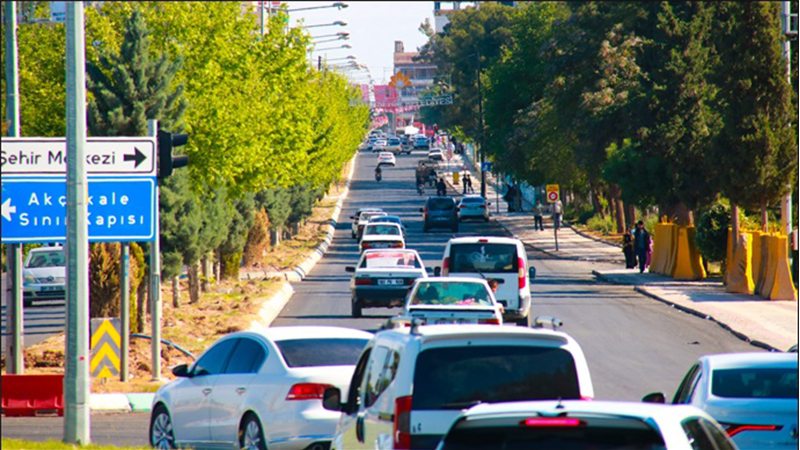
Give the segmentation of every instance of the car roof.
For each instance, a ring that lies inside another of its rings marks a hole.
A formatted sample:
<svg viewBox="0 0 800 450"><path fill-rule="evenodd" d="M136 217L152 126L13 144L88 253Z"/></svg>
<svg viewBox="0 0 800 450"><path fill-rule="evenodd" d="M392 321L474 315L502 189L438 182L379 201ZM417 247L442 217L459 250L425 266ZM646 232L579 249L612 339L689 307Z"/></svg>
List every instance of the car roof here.
<svg viewBox="0 0 800 450"><path fill-rule="evenodd" d="M388 252L395 253L400 252L413 253L417 255L418 257L418 253L416 250L408 248L404 248L402 249L366 249L363 254L365 255L373 253L381 253Z"/></svg>
<svg viewBox="0 0 800 450"><path fill-rule="evenodd" d="M414 282L458 282L479 283L477 284L487 283L486 279L471 277L458 277L442 276L437 277L429 277L422 279L418 279Z"/></svg>
<svg viewBox="0 0 800 450"><path fill-rule="evenodd" d="M655 420L689 416L705 416L707 415L695 407L686 405L670 405L640 402L568 400L564 401L543 400L541 401L528 401L479 404L464 412L464 416L472 418L517 415L524 416L541 412L549 412L555 414L567 412L581 412L597 414L609 414L644 419L651 418Z"/></svg>
<svg viewBox="0 0 800 450"><path fill-rule="evenodd" d="M521 241L517 239L513 238L504 237L486 236L472 236L470 237L465 237L451 238L448 243L452 245L453 244L467 244L478 243L501 244L521 245Z"/></svg>
<svg viewBox="0 0 800 450"><path fill-rule="evenodd" d="M380 222L378 223L369 223L368 222L367 227L372 226L387 226L399 229L401 229L400 225L396 223L392 222Z"/></svg>
<svg viewBox="0 0 800 450"><path fill-rule="evenodd" d="M329 326L277 326L272 327L235 333L228 336L259 336L268 340L277 341L292 339L338 338L356 338L371 339L373 334L362 330L350 328Z"/></svg>
<svg viewBox="0 0 800 450"><path fill-rule="evenodd" d="M417 327L416 336L424 342L429 342L465 338L478 338L485 337L493 339L516 338L529 338L564 346L569 344L577 346L577 342L564 332L534 328L488 325L459 324L455 325L449 324L447 325L422 325ZM383 333L397 333L403 335L411 335L409 327L401 327L380 331L376 335Z"/></svg>
<svg viewBox="0 0 800 450"><path fill-rule="evenodd" d="M401 221L402 220L399 216L395 215L385 215L383 216L376 216L371 218L370 220L377 219L386 220L388 219Z"/></svg>
<svg viewBox="0 0 800 450"><path fill-rule="evenodd" d="M29 253L41 252L52 251L63 251L63 247L59 245L60 246L47 246L30 249Z"/></svg>
<svg viewBox="0 0 800 450"><path fill-rule="evenodd" d="M749 352L747 353L735 353L708 355L701 357L700 360L706 363L711 370L761 367L762 368L798 368L798 353L769 352Z"/></svg>
<svg viewBox="0 0 800 450"><path fill-rule="evenodd" d="M455 201L455 199L451 197L447 196L429 196L428 199L428 201L435 199L443 199Z"/></svg>
<svg viewBox="0 0 800 450"><path fill-rule="evenodd" d="M380 208L374 207L363 207L365 208L360 208L356 211L359 212L380 212L384 211Z"/></svg>

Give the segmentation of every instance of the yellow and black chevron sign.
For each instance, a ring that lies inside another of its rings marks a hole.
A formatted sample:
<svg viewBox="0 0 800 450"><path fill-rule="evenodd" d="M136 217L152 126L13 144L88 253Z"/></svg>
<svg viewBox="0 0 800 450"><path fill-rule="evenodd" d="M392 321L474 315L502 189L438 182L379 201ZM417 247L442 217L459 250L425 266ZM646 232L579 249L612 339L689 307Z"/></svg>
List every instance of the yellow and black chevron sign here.
<svg viewBox="0 0 800 450"><path fill-rule="evenodd" d="M118 318L93 318L91 321L91 351L90 372L92 377L99 378L112 378L118 376L120 369L120 338L121 320Z"/></svg>

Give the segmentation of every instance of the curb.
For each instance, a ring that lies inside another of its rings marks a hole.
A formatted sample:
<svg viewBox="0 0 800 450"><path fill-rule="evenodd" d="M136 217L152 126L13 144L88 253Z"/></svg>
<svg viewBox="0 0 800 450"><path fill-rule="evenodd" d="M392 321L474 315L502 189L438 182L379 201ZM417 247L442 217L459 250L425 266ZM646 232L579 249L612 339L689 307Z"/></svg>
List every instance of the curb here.
<svg viewBox="0 0 800 450"><path fill-rule="evenodd" d="M294 290L290 283L286 282L282 282L280 289L271 297L264 302L262 307L258 314L259 318L251 323L250 329L259 329L269 327L289 301L294 294Z"/></svg>
<svg viewBox="0 0 800 450"><path fill-rule="evenodd" d="M91 410L108 413L150 412L155 393L91 393L89 405Z"/></svg>
<svg viewBox="0 0 800 450"><path fill-rule="evenodd" d="M581 236L607 245L616 247L621 249L622 245L607 241L603 239L592 236L577 229L571 224L566 225L571 229L577 234Z"/></svg>

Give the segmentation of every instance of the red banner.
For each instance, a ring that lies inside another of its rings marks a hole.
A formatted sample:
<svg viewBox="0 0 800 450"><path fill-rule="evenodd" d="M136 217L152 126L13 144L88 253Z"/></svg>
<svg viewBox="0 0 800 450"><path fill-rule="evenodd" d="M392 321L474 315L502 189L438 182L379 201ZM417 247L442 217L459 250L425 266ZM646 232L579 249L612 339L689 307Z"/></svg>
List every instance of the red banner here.
<svg viewBox="0 0 800 450"><path fill-rule="evenodd" d="M375 107L387 110L398 108L398 96L395 87L388 85L374 85L375 103Z"/></svg>

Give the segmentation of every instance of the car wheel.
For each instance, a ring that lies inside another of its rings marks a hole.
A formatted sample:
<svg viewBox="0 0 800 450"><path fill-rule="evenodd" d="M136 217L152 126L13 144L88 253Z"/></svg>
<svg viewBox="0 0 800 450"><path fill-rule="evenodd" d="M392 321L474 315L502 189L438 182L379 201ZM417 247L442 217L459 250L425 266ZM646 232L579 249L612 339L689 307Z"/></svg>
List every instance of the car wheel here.
<svg viewBox="0 0 800 450"><path fill-rule="evenodd" d="M150 443L153 448L164 450L176 448L175 441L171 419L167 410L161 403L153 411L151 415L150 430Z"/></svg>
<svg viewBox="0 0 800 450"><path fill-rule="evenodd" d="M267 449L260 422L258 420L254 415L250 414L245 419L242 424L239 434L240 448L244 450L265 450Z"/></svg>
<svg viewBox="0 0 800 450"><path fill-rule="evenodd" d="M362 316L362 308L361 304L358 299L359 298L353 297L352 300L351 305L351 309L352 317L357 318L361 318Z"/></svg>
<svg viewBox="0 0 800 450"><path fill-rule="evenodd" d="M517 326L521 326L529 328L531 327L530 317L530 313L523 318L515 320Z"/></svg>

